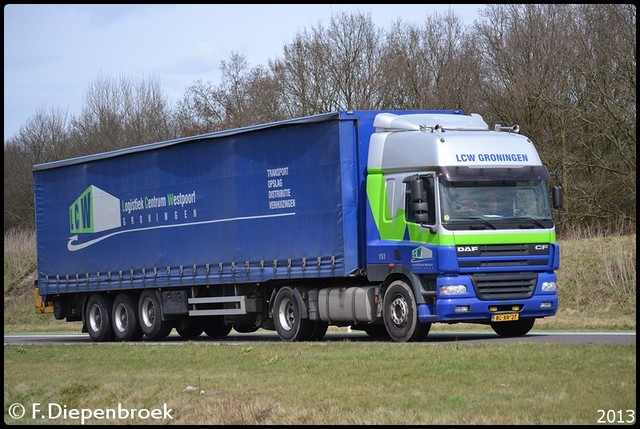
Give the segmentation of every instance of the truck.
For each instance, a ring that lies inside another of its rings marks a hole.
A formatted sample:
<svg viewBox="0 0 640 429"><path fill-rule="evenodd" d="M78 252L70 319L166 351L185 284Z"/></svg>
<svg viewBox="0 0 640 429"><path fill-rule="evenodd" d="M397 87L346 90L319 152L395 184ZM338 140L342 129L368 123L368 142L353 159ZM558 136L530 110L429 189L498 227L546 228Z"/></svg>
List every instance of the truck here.
<svg viewBox="0 0 640 429"><path fill-rule="evenodd" d="M317 341L324 338L329 326L356 329L382 341L409 342L425 340L433 323L489 325L500 337L526 336L538 319L555 315L558 308L557 281L560 253L552 210L562 208L562 185L554 184L531 139L520 134L518 125L489 127L480 114L451 110L355 110L324 113L226 130L34 165L33 170L38 275L34 287L37 313L53 313L54 319L79 322L92 341L160 341L174 330L183 338L224 337L233 330L248 334L259 329L275 331L282 341Z"/></svg>

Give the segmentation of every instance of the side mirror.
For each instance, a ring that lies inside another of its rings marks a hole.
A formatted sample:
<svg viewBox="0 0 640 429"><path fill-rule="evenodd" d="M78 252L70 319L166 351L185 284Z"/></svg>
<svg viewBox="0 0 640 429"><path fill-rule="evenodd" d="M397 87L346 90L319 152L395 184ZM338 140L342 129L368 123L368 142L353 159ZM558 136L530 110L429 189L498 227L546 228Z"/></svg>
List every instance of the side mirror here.
<svg viewBox="0 0 640 429"><path fill-rule="evenodd" d="M552 189L552 191L553 207L559 209L563 208L563 189L561 185L554 185Z"/></svg>
<svg viewBox="0 0 640 429"><path fill-rule="evenodd" d="M426 193L423 186L423 180L419 176L415 176L410 183L410 190L411 194L412 202L417 203L421 203L426 201Z"/></svg>
<svg viewBox="0 0 640 429"><path fill-rule="evenodd" d="M414 175L404 179L402 182L409 183L409 189L412 207L413 209L413 219L417 222L422 224L429 222L427 195L425 188L424 190L423 180L420 176Z"/></svg>

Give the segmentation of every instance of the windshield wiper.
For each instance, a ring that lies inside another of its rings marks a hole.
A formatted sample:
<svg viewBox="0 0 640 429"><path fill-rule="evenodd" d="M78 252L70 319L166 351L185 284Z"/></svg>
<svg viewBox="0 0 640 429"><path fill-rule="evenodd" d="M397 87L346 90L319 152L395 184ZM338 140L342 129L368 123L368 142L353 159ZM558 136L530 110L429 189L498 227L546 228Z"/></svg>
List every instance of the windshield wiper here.
<svg viewBox="0 0 640 429"><path fill-rule="evenodd" d="M540 228L546 228L545 225L544 225L538 221L529 217L519 217L516 219L523 219L528 221Z"/></svg>
<svg viewBox="0 0 640 429"><path fill-rule="evenodd" d="M479 217L466 217L459 220L474 220L478 221L492 229L496 230L497 228L496 226L489 222ZM471 230L471 225L470 228Z"/></svg>

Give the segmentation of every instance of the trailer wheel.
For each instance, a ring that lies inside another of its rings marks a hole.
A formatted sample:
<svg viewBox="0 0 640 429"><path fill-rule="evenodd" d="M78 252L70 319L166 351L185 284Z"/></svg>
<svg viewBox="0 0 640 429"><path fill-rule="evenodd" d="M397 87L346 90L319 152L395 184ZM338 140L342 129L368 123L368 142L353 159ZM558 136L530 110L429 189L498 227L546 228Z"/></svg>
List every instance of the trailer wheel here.
<svg viewBox="0 0 640 429"><path fill-rule="evenodd" d="M526 335L533 327L535 322L535 318L529 318L516 321L503 322L491 323L491 326L495 333L496 333L502 337L517 337Z"/></svg>
<svg viewBox="0 0 640 429"><path fill-rule="evenodd" d="M138 319L137 301L131 294L125 293L120 293L114 300L112 313L113 327L116 339L123 341L137 341L141 339L143 335Z"/></svg>
<svg viewBox="0 0 640 429"><path fill-rule="evenodd" d="M92 340L98 342L113 341L114 335L112 320L112 305L113 301L110 296L99 294L93 294L88 299L85 313L87 330Z"/></svg>
<svg viewBox="0 0 640 429"><path fill-rule="evenodd" d="M275 296L273 308L273 319L276 330L280 338L286 341L305 341L310 339L314 326L314 322L307 319L302 319L301 314L302 313L294 292L290 287L282 287Z"/></svg>
<svg viewBox="0 0 640 429"><path fill-rule="evenodd" d="M391 283L384 295L384 321L387 332L392 339L397 342L406 342L421 341L428 335L431 325L430 323L422 323L418 321L417 306L411 287L405 282L401 280L396 280Z"/></svg>
<svg viewBox="0 0 640 429"><path fill-rule="evenodd" d="M174 327L169 321L162 321L162 311L160 294L156 291L152 290L144 290L140 296L138 307L138 311L141 329L145 337L150 340L160 340L166 338Z"/></svg>

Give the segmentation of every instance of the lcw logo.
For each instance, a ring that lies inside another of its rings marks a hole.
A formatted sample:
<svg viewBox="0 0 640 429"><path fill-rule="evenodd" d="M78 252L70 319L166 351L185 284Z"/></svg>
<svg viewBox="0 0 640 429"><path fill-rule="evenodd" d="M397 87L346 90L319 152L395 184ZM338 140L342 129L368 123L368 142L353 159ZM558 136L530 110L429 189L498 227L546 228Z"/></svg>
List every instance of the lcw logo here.
<svg viewBox="0 0 640 429"><path fill-rule="evenodd" d="M412 250L412 258L413 260L420 259L426 259L431 258L433 257L433 253L431 249L430 249L426 247L422 246Z"/></svg>
<svg viewBox="0 0 640 429"><path fill-rule="evenodd" d="M92 209L92 187L90 187L69 207L70 229L70 233L84 233L93 232Z"/></svg>
<svg viewBox="0 0 640 429"><path fill-rule="evenodd" d="M72 234L85 233L93 233L115 228L120 227L121 223L119 211L120 200L95 186L91 185L83 192L69 208L69 213L70 231Z"/></svg>

